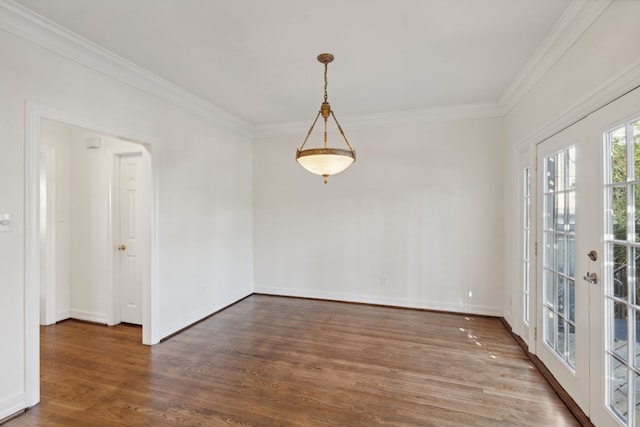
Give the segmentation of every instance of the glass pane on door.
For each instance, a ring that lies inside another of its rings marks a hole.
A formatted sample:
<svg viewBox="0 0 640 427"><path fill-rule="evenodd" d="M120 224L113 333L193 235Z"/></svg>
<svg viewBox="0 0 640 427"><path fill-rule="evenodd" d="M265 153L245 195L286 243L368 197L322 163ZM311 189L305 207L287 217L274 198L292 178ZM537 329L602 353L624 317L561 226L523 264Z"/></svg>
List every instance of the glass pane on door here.
<svg viewBox="0 0 640 427"><path fill-rule="evenodd" d="M607 334L605 342L605 378L607 382L605 397L606 407L626 426L640 426L640 282L637 278L640 255L640 244L637 237L640 231L638 203L640 180L640 121L635 120L603 134L606 151L605 162L605 298L606 328Z"/></svg>
<svg viewBox="0 0 640 427"><path fill-rule="evenodd" d="M544 163L544 213L543 228L544 243L543 262L544 270L543 274L544 332L544 341L554 351L555 355L574 372L576 349L575 334L576 330L575 319L575 204L575 148L573 146L546 157Z"/></svg>

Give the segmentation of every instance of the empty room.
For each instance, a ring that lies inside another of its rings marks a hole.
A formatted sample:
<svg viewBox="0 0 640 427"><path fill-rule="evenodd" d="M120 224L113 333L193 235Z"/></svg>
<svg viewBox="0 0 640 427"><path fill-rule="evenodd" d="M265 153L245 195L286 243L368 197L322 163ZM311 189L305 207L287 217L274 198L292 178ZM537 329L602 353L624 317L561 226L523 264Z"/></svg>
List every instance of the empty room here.
<svg viewBox="0 0 640 427"><path fill-rule="evenodd" d="M302 0L110 0L0 0L0 423L7 426L605 426L640 426L640 25L639 0L360 0L313 2Z"/></svg>

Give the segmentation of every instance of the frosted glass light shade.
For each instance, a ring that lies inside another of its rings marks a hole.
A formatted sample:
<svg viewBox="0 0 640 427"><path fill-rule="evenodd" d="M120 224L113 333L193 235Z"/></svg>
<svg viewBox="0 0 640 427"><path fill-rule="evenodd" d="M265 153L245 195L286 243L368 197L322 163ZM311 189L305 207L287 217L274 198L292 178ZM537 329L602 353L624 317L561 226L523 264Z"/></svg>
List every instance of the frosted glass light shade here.
<svg viewBox="0 0 640 427"><path fill-rule="evenodd" d="M355 160L355 152L346 149L324 148L314 148L316 149L298 150L296 154L296 159L300 165L310 172L319 175L326 177L342 172L350 166Z"/></svg>

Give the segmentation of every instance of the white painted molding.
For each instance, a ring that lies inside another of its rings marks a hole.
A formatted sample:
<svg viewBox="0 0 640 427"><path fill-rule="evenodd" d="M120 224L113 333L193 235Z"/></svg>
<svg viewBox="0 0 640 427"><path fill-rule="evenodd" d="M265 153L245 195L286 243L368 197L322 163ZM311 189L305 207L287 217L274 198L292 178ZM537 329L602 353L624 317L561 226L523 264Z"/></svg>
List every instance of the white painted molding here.
<svg viewBox="0 0 640 427"><path fill-rule="evenodd" d="M372 114L367 115L347 116L340 117L340 122L343 127L350 129L416 125L457 120L469 120L502 117L502 109L497 103L478 104L460 105L439 107ZM254 129L255 138L295 133L303 135L311 124L310 120L304 122L300 121L294 122L257 125Z"/></svg>
<svg viewBox="0 0 640 427"><path fill-rule="evenodd" d="M573 0L573 1L526 64L501 97L499 103L502 111L502 115L506 115L546 74L611 3L614 0Z"/></svg>
<svg viewBox="0 0 640 427"><path fill-rule="evenodd" d="M496 307L473 305L465 305L445 302L441 302L400 298L393 298L336 292L330 292L284 288L268 287L258 287L254 289L254 293L278 296L285 296L339 301L408 308L471 314L499 317L503 316L504 312L502 307Z"/></svg>
<svg viewBox="0 0 640 427"><path fill-rule="evenodd" d="M55 320L57 322L59 322L70 318L71 316L70 310L66 309L65 310L61 310L57 312Z"/></svg>
<svg viewBox="0 0 640 427"><path fill-rule="evenodd" d="M108 317L106 313L101 313L89 312L80 310L70 309L70 318L76 319L84 321L102 324L108 324Z"/></svg>
<svg viewBox="0 0 640 427"><path fill-rule="evenodd" d="M603 84L587 94L561 115L551 122L535 131L518 142L515 147L516 151L526 149L526 146L539 143L572 124L640 85L640 60L637 60L610 78Z"/></svg>
<svg viewBox="0 0 640 427"><path fill-rule="evenodd" d="M120 57L84 38L10 0L0 0L0 28L44 48L166 101L183 109L222 126L233 129L247 136L252 136L254 131L260 136L299 132L299 128L306 129L308 122L282 123L254 126L193 94ZM351 128L419 124L455 120L476 119L502 116L512 109L575 42L613 0L574 0L520 73L508 88L498 102L390 112L341 118L341 122Z"/></svg>
<svg viewBox="0 0 640 427"><path fill-rule="evenodd" d="M253 294L252 290L240 293L220 303L213 305L199 308L199 309L192 311L181 317L172 321L168 324L161 326L160 333L161 339L165 338L220 311Z"/></svg>
<svg viewBox="0 0 640 427"><path fill-rule="evenodd" d="M85 66L93 70L127 84L212 122L248 136L252 136L252 126L247 122L232 114L129 61L43 17L10 0L0 0L0 28L21 38Z"/></svg>
<svg viewBox="0 0 640 427"><path fill-rule="evenodd" d="M0 402L0 422L7 418L12 416L23 410L27 407L24 393L21 393L13 397L4 401Z"/></svg>
<svg viewBox="0 0 640 427"><path fill-rule="evenodd" d="M46 223L46 236L44 248L41 244L41 261L44 253L44 269L41 262L40 279L44 289L45 304L41 304L40 325L50 325L56 323L55 313L56 301L57 297L55 284L56 280L55 244L57 235L55 215L56 209L56 193L57 189L56 174L56 148L48 146L40 146L40 153L41 169L43 165L46 167L46 210L44 222ZM44 305L44 314L42 311Z"/></svg>
<svg viewBox="0 0 640 427"><path fill-rule="evenodd" d="M341 117L341 123L350 129L400 125L416 125L457 120L470 120L504 116L527 95L530 90L539 82L556 63L575 43L609 5L614 0L573 0L573 1L514 80L507 88L498 102L467 105L446 106L433 108L381 113L369 115ZM256 137L264 137L294 133L300 133L300 129L306 129L310 123L306 122L258 125L254 128Z"/></svg>
<svg viewBox="0 0 640 427"><path fill-rule="evenodd" d="M502 316L512 329L513 331L513 321L510 312L505 309L502 313Z"/></svg>
<svg viewBox="0 0 640 427"><path fill-rule="evenodd" d="M27 102L25 114L25 222L25 259L24 284L25 294L24 309L25 317L24 322L25 326L24 337L25 343L24 352L25 374L25 401L28 408L38 403L40 398L40 276L39 203L39 171L41 115L39 113L36 105Z"/></svg>

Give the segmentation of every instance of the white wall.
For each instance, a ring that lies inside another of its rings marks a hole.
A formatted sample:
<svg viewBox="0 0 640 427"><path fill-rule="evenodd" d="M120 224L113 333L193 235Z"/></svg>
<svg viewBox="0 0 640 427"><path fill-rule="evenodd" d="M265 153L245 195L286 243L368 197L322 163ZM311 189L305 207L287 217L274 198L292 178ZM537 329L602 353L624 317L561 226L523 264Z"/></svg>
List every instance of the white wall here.
<svg viewBox="0 0 640 427"><path fill-rule="evenodd" d="M520 171L517 167L520 151L529 149L533 151L536 143L574 121L597 106L611 100L640 82L640 51L637 46L640 39L640 28L637 24L637 18L640 14L640 2L625 0L615 0L522 101L506 115L504 123L506 144L504 189L505 193L505 317L512 325L517 333L525 335L529 333L521 322L521 308L509 303L521 298L521 281L518 268L520 264L518 212Z"/></svg>
<svg viewBox="0 0 640 427"><path fill-rule="evenodd" d="M86 149L83 136L74 130L70 141L71 153L71 219L72 224L71 235L71 306L70 317L102 323L107 323L107 305L110 274L109 217L109 198L110 170L107 154L108 144L105 137L103 147L96 149Z"/></svg>
<svg viewBox="0 0 640 427"><path fill-rule="evenodd" d="M633 19L640 14L640 2L617 0L515 108L504 118L365 129L350 126L346 119L342 123L359 156L353 168L323 184L321 178L304 171L293 159L305 131L256 138L252 147L248 131L223 120L208 120L6 32L0 30L0 136L0 213L12 213L14 231L0 234L0 324L12 326L0 328L0 419L25 405L25 102L35 102L80 122L147 136L158 142L152 151L154 169L158 171L157 217L159 336L165 336L251 292L254 279L255 291L494 314L503 313L509 320L520 314L512 311L509 301L519 295L517 218L520 144L528 145L532 134L545 136L565 113L578 110L585 97L614 82L617 74L640 62L640 28Z"/></svg>
<svg viewBox="0 0 640 427"><path fill-rule="evenodd" d="M329 179L329 184L323 184L321 177L308 173L294 161L295 152L304 136L304 126L296 133L258 137L254 143L254 289L259 292L490 314L502 313L501 289L503 253L503 199L502 190L503 146L502 123L499 118L418 125L363 129L351 128L346 120L342 125L357 154L357 161L346 171Z"/></svg>
<svg viewBox="0 0 640 427"><path fill-rule="evenodd" d="M224 120L206 120L181 108L33 44L4 31L0 31L0 51L2 55L0 66L0 136L0 212L13 214L13 232L0 233L0 324L11 326L0 328L0 419L16 411L25 405L25 303L25 102L36 102L66 117L104 129L121 129L126 134L147 135L157 143L153 152L154 167L159 173L157 193L158 303L158 336L165 336L252 292L252 156L249 132L234 124L223 124Z"/></svg>

